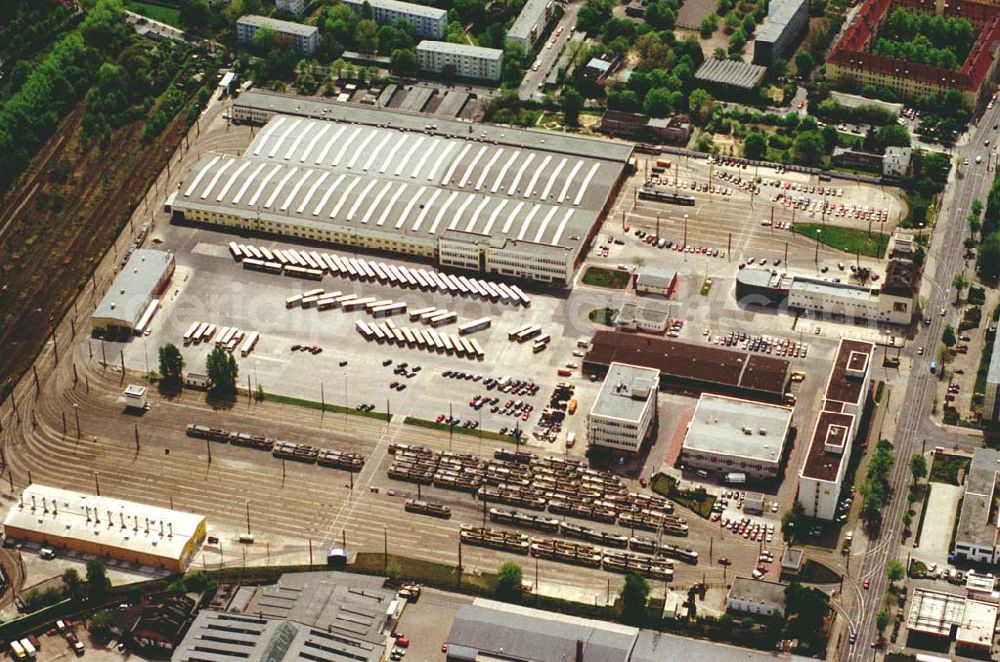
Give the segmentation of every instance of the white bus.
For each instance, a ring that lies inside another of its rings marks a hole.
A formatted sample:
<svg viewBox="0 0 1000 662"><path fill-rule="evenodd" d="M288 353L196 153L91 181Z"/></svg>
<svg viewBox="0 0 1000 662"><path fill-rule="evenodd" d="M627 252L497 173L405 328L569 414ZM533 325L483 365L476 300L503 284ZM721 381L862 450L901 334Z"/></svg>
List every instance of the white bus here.
<svg viewBox="0 0 1000 662"><path fill-rule="evenodd" d="M478 359L483 359L485 355L483 350L481 346L478 341L474 338L470 338L468 339L462 339L466 342L471 345L474 351L475 355Z"/></svg>
<svg viewBox="0 0 1000 662"><path fill-rule="evenodd" d="M435 315L429 319L429 322L432 327L438 327L457 322L457 313L445 311Z"/></svg>
<svg viewBox="0 0 1000 662"><path fill-rule="evenodd" d="M27 654L24 648L19 641L10 641L10 648L14 659L19 660L23 660L27 659Z"/></svg>
<svg viewBox="0 0 1000 662"><path fill-rule="evenodd" d="M326 263L321 254L315 251L311 251L310 254L314 262L318 265L317 268L321 270L326 271L328 267L327 267Z"/></svg>
<svg viewBox="0 0 1000 662"><path fill-rule="evenodd" d="M242 260L244 256L243 252L238 245L234 242L229 242L228 246L231 253L234 259L238 261Z"/></svg>
<svg viewBox="0 0 1000 662"><path fill-rule="evenodd" d="M236 327L229 327L224 334L221 334L217 342L217 346L226 346L237 333L240 330Z"/></svg>
<svg viewBox="0 0 1000 662"><path fill-rule="evenodd" d="M339 256L335 255L329 255L330 258L336 266L337 272L340 276L347 276L348 272L346 264Z"/></svg>
<svg viewBox="0 0 1000 662"><path fill-rule="evenodd" d="M205 342L211 341L215 334L217 330L217 326L215 324L209 323L202 336L202 340Z"/></svg>
<svg viewBox="0 0 1000 662"><path fill-rule="evenodd" d="M495 284L488 281L480 281L481 285L487 289L489 293L492 301L497 301L505 297L500 290Z"/></svg>
<svg viewBox="0 0 1000 662"><path fill-rule="evenodd" d="M346 258L341 260L341 262L345 269L347 275L351 278L356 278L358 274L356 270L352 264L350 259Z"/></svg>
<svg viewBox="0 0 1000 662"><path fill-rule="evenodd" d="M401 346L405 346L406 342L406 337L402 330L397 328L393 328L392 331L395 338L396 343Z"/></svg>
<svg viewBox="0 0 1000 662"><path fill-rule="evenodd" d="M393 304L395 302L392 300L377 300L369 303L365 305L366 312L371 313L376 308L384 306Z"/></svg>
<svg viewBox="0 0 1000 662"><path fill-rule="evenodd" d="M265 260L270 261L274 261L275 257L271 250L265 247L260 247L259 251L260 250Z"/></svg>
<svg viewBox="0 0 1000 662"><path fill-rule="evenodd" d="M448 334L440 334L441 340L447 353L453 353L456 349L456 348Z"/></svg>
<svg viewBox="0 0 1000 662"><path fill-rule="evenodd" d="M522 332L524 332L533 327L531 324L526 324L508 333L508 339L511 341L517 340Z"/></svg>
<svg viewBox="0 0 1000 662"><path fill-rule="evenodd" d="M318 298L324 294L325 289L321 288L314 289L308 290L302 293L302 298L311 297L316 297Z"/></svg>
<svg viewBox="0 0 1000 662"><path fill-rule="evenodd" d="M411 274L416 281L418 288L425 291L430 288L430 284L426 280L420 270L412 269Z"/></svg>
<svg viewBox="0 0 1000 662"><path fill-rule="evenodd" d="M322 257L325 264L330 273L335 276L339 275L340 271L330 254L322 254L321 258Z"/></svg>
<svg viewBox="0 0 1000 662"><path fill-rule="evenodd" d="M510 288L518 297L523 305L526 307L530 306L530 299L519 287L515 285L511 285Z"/></svg>
<svg viewBox="0 0 1000 662"><path fill-rule="evenodd" d="M398 314L405 313L407 305L405 302L400 302L386 305L375 308L371 312L375 318L383 318L392 316Z"/></svg>
<svg viewBox="0 0 1000 662"><path fill-rule="evenodd" d="M468 294L473 292L472 288L467 278L463 276L451 276L452 282L455 283L457 291L464 295L464 294Z"/></svg>
<svg viewBox="0 0 1000 662"><path fill-rule="evenodd" d="M304 298L302 294L298 294L287 298L285 304L287 309L289 309L301 304L302 299Z"/></svg>
<svg viewBox="0 0 1000 662"><path fill-rule="evenodd" d="M376 278L380 283L384 283L388 281L388 278L380 263L376 262L371 262L369 265L374 273Z"/></svg>
<svg viewBox="0 0 1000 662"><path fill-rule="evenodd" d="M241 355L245 357L253 350L259 339L259 333L256 331L251 331L244 341L241 347Z"/></svg>
<svg viewBox="0 0 1000 662"><path fill-rule="evenodd" d="M376 297L365 297L361 298L356 298L342 303L342 307L345 312L349 312L363 309L369 303L376 301Z"/></svg>
<svg viewBox="0 0 1000 662"><path fill-rule="evenodd" d="M311 255L305 251L300 252L300 256L305 262L305 266L312 269L321 269L321 265L315 261Z"/></svg>
<svg viewBox="0 0 1000 662"><path fill-rule="evenodd" d="M369 280L376 280L377 276L376 272L372 268L370 264L365 262L364 260L359 260L360 263L363 269Z"/></svg>
<svg viewBox="0 0 1000 662"><path fill-rule="evenodd" d="M542 334L534 341L537 343L543 343L548 344L551 340L551 338L549 334Z"/></svg>
<svg viewBox="0 0 1000 662"><path fill-rule="evenodd" d="M354 294L346 294L341 296L336 299L337 303L341 306L358 298L358 296Z"/></svg>
<svg viewBox="0 0 1000 662"><path fill-rule="evenodd" d="M250 254L256 259L263 259L263 253L259 249L251 245L247 245L243 247L249 250Z"/></svg>
<svg viewBox="0 0 1000 662"><path fill-rule="evenodd" d="M519 332L516 337L517 342L523 343L541 334L542 330L542 327L538 325L532 325L525 329Z"/></svg>
<svg viewBox="0 0 1000 662"><path fill-rule="evenodd" d="M405 342L407 346L412 346L416 344L416 340L413 332L408 328L403 328L402 331L404 335Z"/></svg>
<svg viewBox="0 0 1000 662"><path fill-rule="evenodd" d="M459 334L464 335L470 334L491 327L491 318L487 317L462 324L458 327Z"/></svg>
<svg viewBox="0 0 1000 662"><path fill-rule="evenodd" d="M379 342L384 342L385 338L385 335L381 328L376 324L370 324L369 327L372 333L375 340Z"/></svg>
<svg viewBox="0 0 1000 662"><path fill-rule="evenodd" d="M192 336L191 341L195 344L199 344L202 340L206 331L207 331L209 324L206 322L201 322L197 328Z"/></svg>
<svg viewBox="0 0 1000 662"><path fill-rule="evenodd" d="M504 295L509 302L516 305L520 302L520 300L516 293L505 284L503 283L498 283L497 286Z"/></svg>
<svg viewBox="0 0 1000 662"><path fill-rule="evenodd" d="M146 332L151 321L160 303L160 299L153 299L146 308L134 330L135 335L142 335Z"/></svg>
<svg viewBox="0 0 1000 662"><path fill-rule="evenodd" d="M412 323L421 319L423 315L437 312L437 308L432 306L415 310L409 312L409 318Z"/></svg>
<svg viewBox="0 0 1000 662"><path fill-rule="evenodd" d="M326 294L319 298L316 303L317 310L321 311L338 307L338 299L341 295L340 291L330 293Z"/></svg>
<svg viewBox="0 0 1000 662"><path fill-rule="evenodd" d="M532 347L533 353L537 353L542 351L547 348L548 342L535 341Z"/></svg>
<svg viewBox="0 0 1000 662"><path fill-rule="evenodd" d="M440 352L444 350L444 344L442 339L440 335L436 333L432 328L429 332L431 336L433 343L435 349Z"/></svg>
<svg viewBox="0 0 1000 662"><path fill-rule="evenodd" d="M361 320L357 320L355 326L356 330L367 340L371 340L373 334L368 324Z"/></svg>
<svg viewBox="0 0 1000 662"><path fill-rule="evenodd" d="M291 263L290 259L285 254L283 251L277 249L272 252L275 261L283 265L286 265Z"/></svg>
<svg viewBox="0 0 1000 662"><path fill-rule="evenodd" d="M313 306L317 302L319 298L318 296L312 296L306 297L304 296L301 301L301 308L309 308Z"/></svg>

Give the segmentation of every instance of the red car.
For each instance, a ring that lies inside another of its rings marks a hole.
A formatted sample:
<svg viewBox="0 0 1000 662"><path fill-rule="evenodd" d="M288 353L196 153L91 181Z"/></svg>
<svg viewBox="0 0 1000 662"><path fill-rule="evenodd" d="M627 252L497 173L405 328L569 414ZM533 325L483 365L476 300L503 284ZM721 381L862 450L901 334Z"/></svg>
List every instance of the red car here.
<svg viewBox="0 0 1000 662"><path fill-rule="evenodd" d="M408 637L404 635L396 635L396 645L402 648L406 648L410 645L410 641Z"/></svg>
<svg viewBox="0 0 1000 662"><path fill-rule="evenodd" d="M436 418L436 422L439 423L440 423L445 420L445 415L443 414L439 414Z"/></svg>
<svg viewBox="0 0 1000 662"><path fill-rule="evenodd" d="M870 586L870 580L866 579L865 581L864 579L863 585L864 589L868 590Z"/></svg>
<svg viewBox="0 0 1000 662"><path fill-rule="evenodd" d="M727 557L720 557L718 561L719 564L722 565L727 566L731 565L731 560Z"/></svg>
<svg viewBox="0 0 1000 662"><path fill-rule="evenodd" d="M645 477L641 477L639 480L640 485L644 488L647 487L647 481Z"/></svg>

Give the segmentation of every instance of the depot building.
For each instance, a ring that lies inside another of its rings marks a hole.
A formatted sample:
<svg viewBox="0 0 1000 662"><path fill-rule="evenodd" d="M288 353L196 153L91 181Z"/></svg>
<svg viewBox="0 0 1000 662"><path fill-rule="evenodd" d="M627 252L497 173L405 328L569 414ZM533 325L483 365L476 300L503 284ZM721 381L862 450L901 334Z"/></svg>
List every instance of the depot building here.
<svg viewBox="0 0 1000 662"><path fill-rule="evenodd" d="M65 550L105 557L126 563L178 572L185 570L206 535L206 519L200 515L108 497L91 495L32 483L10 508L3 524L3 539L23 543L34 543L55 550Z"/></svg>

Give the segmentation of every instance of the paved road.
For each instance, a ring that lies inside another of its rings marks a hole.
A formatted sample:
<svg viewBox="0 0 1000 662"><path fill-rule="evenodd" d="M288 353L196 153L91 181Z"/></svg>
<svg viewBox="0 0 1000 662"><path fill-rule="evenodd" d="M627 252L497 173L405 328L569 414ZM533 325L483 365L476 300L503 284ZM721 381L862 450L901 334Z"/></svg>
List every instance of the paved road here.
<svg viewBox="0 0 1000 662"><path fill-rule="evenodd" d="M562 5L565 12L564 16L548 35L545 41L541 43L535 57L530 63L519 89L519 97L524 100L541 100L544 94L544 82L555 65L568 41L573 35L572 29L575 25L580 3L571 3Z"/></svg>
<svg viewBox="0 0 1000 662"><path fill-rule="evenodd" d="M907 504L906 496L910 480L908 460L913 451L918 453L925 438L928 445L950 445L948 441L969 447L971 438L942 430L931 423L929 416L938 376L930 374L929 365L936 352L928 352L920 358L911 348L914 368L907 385L894 440L897 460L892 479L893 495L884 511L882 532L877 540L872 541L856 580L870 579L870 589L865 591L854 585L857 596L853 613L862 615L857 623L858 641L853 647L843 646L840 659L852 661L866 659L870 652L869 644L876 639L875 618L887 583L884 570L887 561L896 556L902 526L901 515ZM967 146L959 150L959 156L974 165L960 166L950 196L940 216L928 260L929 283L925 284L931 323L923 327L912 346L921 344L920 338L930 347L935 347L946 323L957 323L953 297L950 292L953 275L962 269L963 240L967 235L966 218L973 199L985 199L991 180L985 164L991 150L983 142L993 135L992 125L1000 121L1000 108L995 108L984 115ZM975 156L983 156L984 164L975 166ZM937 313L942 307L946 310L945 317Z"/></svg>

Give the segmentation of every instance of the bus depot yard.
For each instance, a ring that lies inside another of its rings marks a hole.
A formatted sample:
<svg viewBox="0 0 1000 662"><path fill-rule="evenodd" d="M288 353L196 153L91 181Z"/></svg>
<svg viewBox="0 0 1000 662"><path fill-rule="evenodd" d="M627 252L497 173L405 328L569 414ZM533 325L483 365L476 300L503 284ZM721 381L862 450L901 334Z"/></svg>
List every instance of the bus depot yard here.
<svg viewBox="0 0 1000 662"><path fill-rule="evenodd" d="M717 172L753 172L693 158L670 158L679 182L714 183L734 189L732 194L688 188L695 204L681 207L637 198L658 158L635 152L636 169L607 200L606 219L580 251L588 257L571 272L569 289L506 280L503 275L472 273L396 251L326 244L305 237L219 228L196 222L174 222L162 203L191 187L216 154L243 154L262 134L258 127L230 125L219 106L201 118L200 131L156 195L148 241L175 255L176 268L145 334L123 342L78 334L55 380L46 380L36 403L45 422L6 451L14 482L23 484L28 476L53 485L86 484L123 499L162 504L207 515L210 539L193 564L300 563L331 545L345 544L350 551L388 551L455 564L464 524L463 567L492 572L500 555L536 554L541 560L538 590L591 603L608 599L607 582L630 563L660 580L668 566L648 564L649 545L640 539L659 537L674 545L670 581L685 588L704 579L711 587L768 564L761 574L776 579L778 567L759 561L761 548L780 556L779 517L792 505L822 389L841 335L890 342L884 329L740 308L733 295L739 263L751 257L797 271L846 278L851 256L775 226L793 219L823 225L821 213L772 200L767 186L755 197ZM697 401L697 390L676 386L658 394L655 433L637 456L623 456L589 472L578 466L587 451L586 419L601 389L600 377L580 370L596 326L590 312L637 300L630 276L622 289L585 284L580 277L591 266L629 273L642 264L670 266L680 275L671 299L658 301L669 309L677 342L690 343L692 356L746 331L766 339L760 346L809 345L808 354L788 357L788 370L808 375L789 384L795 402L783 481L771 482L759 516L740 511L747 491L719 488L718 481L674 466ZM254 334L238 361L240 395L229 402L190 389L151 397L151 407L138 416L123 413L122 387L156 371L158 349L169 342L179 347L188 372L200 373L216 340L194 341L202 324ZM440 284L423 288L341 272L332 265L362 263L393 273L449 274L520 287L525 299L462 291ZM642 500L651 500L650 479L663 471L689 489L703 483L705 513L656 501L663 512L650 521L621 516ZM874 185L832 182L837 203L888 210L876 229L887 234L902 212L894 195ZM551 472L563 472L568 492L558 504L522 488ZM594 482L621 502L614 518L581 508ZM270 184L307 196L316 181L295 180L285 165ZM428 337L475 340L474 352L429 350ZM442 504L451 518L405 512L406 499ZM815 177L759 168L760 177L815 187ZM274 257L304 254L327 263L318 275L287 269L313 269ZM502 223L491 203L472 203L472 223ZM639 229L686 245L682 252L639 241ZM525 548L521 534L602 548L598 551L551 543ZM830 213L826 223L866 230L868 220ZM215 171L190 192L198 200L203 186L226 187L227 173ZM281 270L258 268L240 247L251 246ZM504 513L507 509L559 522L555 530ZM561 384L571 384L576 414L560 410ZM372 187L395 207L408 204L387 185ZM302 448L257 441L238 442L237 432L265 440L295 440ZM514 452L516 433L527 456L504 460L494 451ZM188 434L188 424L227 430L227 434ZM747 517L745 537L719 527ZM264 187L259 203L284 202L274 189ZM476 477L466 485L447 478L453 472ZM879 262L863 255L859 261L878 272ZM556 434L551 425L553 410L563 419ZM521 342L511 334L538 326ZM253 163L232 161L230 174ZM252 532L252 544L231 544ZM596 219L600 202L587 203ZM613 181L596 183L611 192Z"/></svg>

